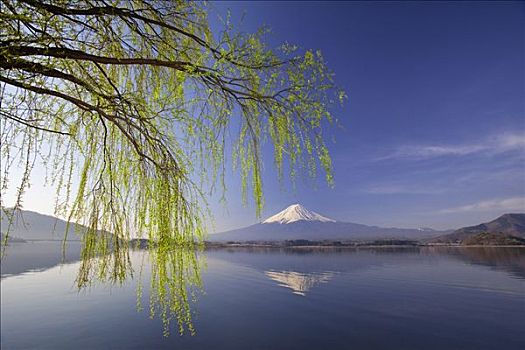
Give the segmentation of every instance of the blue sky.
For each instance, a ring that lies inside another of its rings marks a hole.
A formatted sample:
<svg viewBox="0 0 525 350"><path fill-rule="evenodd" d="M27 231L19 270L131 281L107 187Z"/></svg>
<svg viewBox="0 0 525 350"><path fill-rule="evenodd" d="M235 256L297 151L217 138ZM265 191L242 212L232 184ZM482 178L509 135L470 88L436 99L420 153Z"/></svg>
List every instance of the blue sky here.
<svg viewBox="0 0 525 350"><path fill-rule="evenodd" d="M452 228L490 220L506 212L525 211L525 55L525 4L496 2L434 3L284 2L232 2L212 4L222 14L230 8L233 20L243 18L240 28L250 32L263 24L271 27L270 43L276 44L287 41L304 48L321 49L328 64L335 72L337 81L349 94L349 102L338 114L343 128L332 130L337 142L329 145L334 162L336 188L330 189L321 181L298 181L294 191L286 181L279 185L270 157L266 157L264 182L266 198L265 217L293 203L299 202L311 209L340 220L388 226ZM223 207L212 201L217 231L256 223L253 206L243 207L239 201L238 176L229 177L228 205Z"/></svg>
<svg viewBox="0 0 525 350"><path fill-rule="evenodd" d="M335 72L337 83L347 91L349 99L344 108L336 111L342 127L331 130L337 142L328 144L334 163L335 188L328 188L321 178L316 180L298 179L294 190L287 180L279 184L270 151L265 157L264 172L265 205L263 219L294 203L301 203L310 209L337 220L385 226L412 227L454 228L490 220L505 212L525 212L525 3L491 2L219 2L210 4L218 13L225 14L229 8L239 29L250 32L263 25L271 26L270 45L278 45L286 41L304 48L320 49L331 69ZM227 171L227 206L220 205L218 195L209 199L215 219L215 232L256 223L254 205L242 206L239 179L235 172ZM41 185L44 171L36 171L24 202L26 209L52 214L53 189Z"/></svg>

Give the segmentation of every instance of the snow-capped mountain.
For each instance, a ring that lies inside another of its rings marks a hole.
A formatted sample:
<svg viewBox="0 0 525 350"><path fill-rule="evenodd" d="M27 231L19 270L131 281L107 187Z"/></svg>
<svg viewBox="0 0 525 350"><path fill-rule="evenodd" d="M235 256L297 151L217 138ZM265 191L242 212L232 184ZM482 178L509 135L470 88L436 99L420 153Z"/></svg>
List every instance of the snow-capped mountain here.
<svg viewBox="0 0 525 350"><path fill-rule="evenodd" d="M429 231L416 229L386 228L347 222L339 222L309 210L300 204L294 204L260 223L243 228L215 234L209 236L209 241L274 241L303 239L310 240L363 240L386 239L416 239L427 238L443 234L439 231Z"/></svg>
<svg viewBox="0 0 525 350"><path fill-rule="evenodd" d="M284 224L288 224L299 221L308 221L331 222L335 222L335 220L328 218L317 213L309 210L303 206L299 204L293 204L288 207L282 211L270 217L263 222L263 224L269 224L273 223Z"/></svg>

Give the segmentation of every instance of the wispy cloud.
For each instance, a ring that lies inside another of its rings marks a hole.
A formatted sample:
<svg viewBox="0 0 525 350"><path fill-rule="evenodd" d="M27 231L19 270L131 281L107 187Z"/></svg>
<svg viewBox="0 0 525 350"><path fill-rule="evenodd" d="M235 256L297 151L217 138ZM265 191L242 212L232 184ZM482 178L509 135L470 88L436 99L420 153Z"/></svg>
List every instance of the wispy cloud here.
<svg viewBox="0 0 525 350"><path fill-rule="evenodd" d="M376 185L378 186L373 186L365 189L364 192L371 194L412 194L416 195L423 194L438 194L444 192L440 189L420 186L402 185Z"/></svg>
<svg viewBox="0 0 525 350"><path fill-rule="evenodd" d="M395 151L382 157L377 158L377 160L383 160L400 158L411 159L426 159L447 156L462 156L485 153L488 154L495 154L512 151L525 151L525 134L513 133L504 133L491 137L487 137L483 140L472 143L457 144L427 145L405 145L400 147Z"/></svg>
<svg viewBox="0 0 525 350"><path fill-rule="evenodd" d="M447 214L448 213L475 212L490 211L494 210L515 211L525 211L525 197L513 197L509 198L499 199L494 199L482 201L462 206L444 209L439 211L439 213Z"/></svg>
<svg viewBox="0 0 525 350"><path fill-rule="evenodd" d="M509 168L501 170L496 169L488 171L485 169L476 168L464 173L463 175L457 175L452 181L453 184L457 186L470 186L474 184L483 185L492 185L500 183L523 183L523 180L525 168L525 164L521 163L508 165L509 164L503 164ZM450 186L450 182L446 183Z"/></svg>

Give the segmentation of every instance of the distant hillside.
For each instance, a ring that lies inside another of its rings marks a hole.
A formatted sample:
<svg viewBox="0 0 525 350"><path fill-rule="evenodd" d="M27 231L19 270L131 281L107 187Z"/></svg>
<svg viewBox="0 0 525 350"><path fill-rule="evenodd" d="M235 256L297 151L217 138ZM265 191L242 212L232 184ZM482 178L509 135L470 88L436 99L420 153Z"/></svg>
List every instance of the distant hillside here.
<svg viewBox="0 0 525 350"><path fill-rule="evenodd" d="M419 229L387 228L347 222L339 222L309 210L299 204L294 204L261 223L235 230L210 235L208 240L217 242L236 241L269 241L302 240L318 241L327 240L366 240L389 239L407 239L414 240L442 235L444 231L435 231L431 229Z"/></svg>
<svg viewBox="0 0 525 350"><path fill-rule="evenodd" d="M525 238L525 213L516 213L512 214L505 214L492 221L473 226L465 227L457 230L450 234L437 237L431 240L432 243L460 243L480 234L488 233L498 235L508 235L520 238Z"/></svg>
<svg viewBox="0 0 525 350"><path fill-rule="evenodd" d="M8 219L2 209L1 214L1 232L3 236L9 230L9 235L23 240L63 240L66 232L66 221L59 219L55 217L25 210L21 210L16 213L12 226L9 228ZM81 238L78 232L83 232L87 229L83 226L75 224L71 224L68 234L67 241L77 241Z"/></svg>
<svg viewBox="0 0 525 350"><path fill-rule="evenodd" d="M507 246L514 245L525 245L525 238L523 238L507 234L501 233L480 233L468 237L462 240L461 245L503 245Z"/></svg>
<svg viewBox="0 0 525 350"><path fill-rule="evenodd" d="M426 231L415 229L391 228L376 227L353 223L339 222L312 222L298 221L286 225L274 223L268 224L261 223L235 230L209 235L209 241L269 241L292 240L302 239L309 240L364 240L387 239L419 239L432 237L442 234L442 231Z"/></svg>

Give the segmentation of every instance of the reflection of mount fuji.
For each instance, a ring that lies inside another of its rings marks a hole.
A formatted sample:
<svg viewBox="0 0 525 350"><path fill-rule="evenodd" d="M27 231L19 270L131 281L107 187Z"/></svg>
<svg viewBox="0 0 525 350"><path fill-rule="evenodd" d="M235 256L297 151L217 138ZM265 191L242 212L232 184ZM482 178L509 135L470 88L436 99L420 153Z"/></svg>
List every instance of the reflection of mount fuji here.
<svg viewBox="0 0 525 350"><path fill-rule="evenodd" d="M306 293L313 287L318 284L326 283L333 278L334 274L333 272L325 272L303 273L292 271L264 271L265 275L271 279L277 282L279 286L291 289L293 293L297 295L306 296Z"/></svg>

